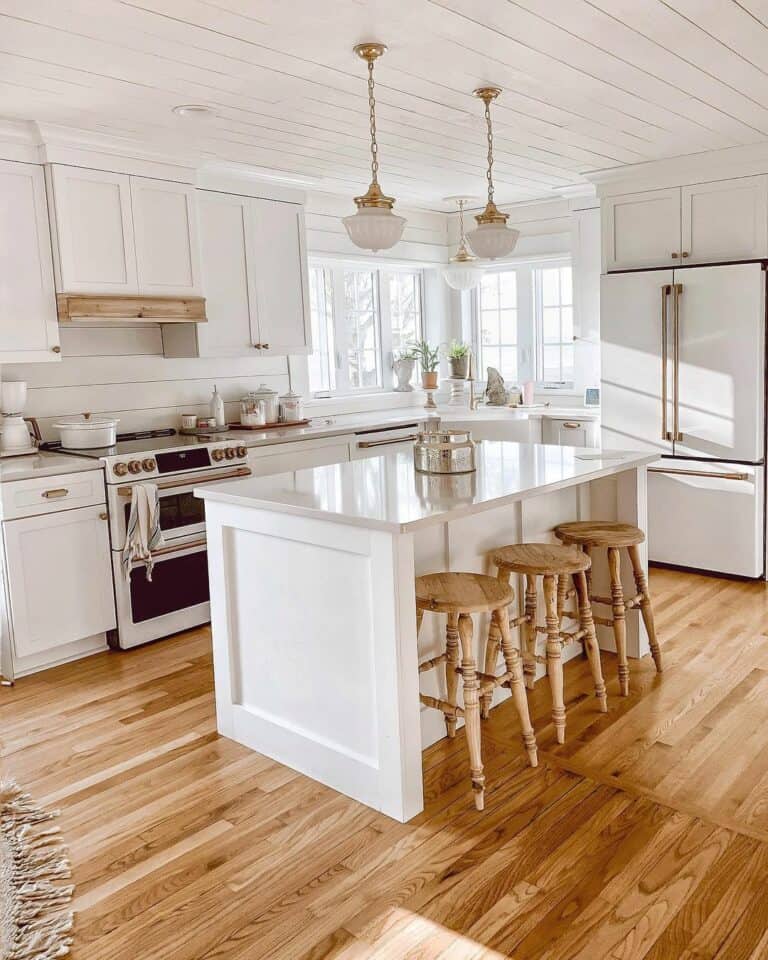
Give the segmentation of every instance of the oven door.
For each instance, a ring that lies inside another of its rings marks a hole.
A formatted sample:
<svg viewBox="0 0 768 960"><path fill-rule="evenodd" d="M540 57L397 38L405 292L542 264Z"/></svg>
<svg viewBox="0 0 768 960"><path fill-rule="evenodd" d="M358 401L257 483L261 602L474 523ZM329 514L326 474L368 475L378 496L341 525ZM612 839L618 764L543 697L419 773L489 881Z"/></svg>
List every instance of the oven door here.
<svg viewBox="0 0 768 960"><path fill-rule="evenodd" d="M133 567L128 580L124 574L120 553L113 551L112 556L118 627L107 636L110 646L124 650L210 621L209 590L206 544L205 537L195 537L153 551L154 563L152 581L147 580L145 564L139 562Z"/></svg>
<svg viewBox="0 0 768 960"><path fill-rule="evenodd" d="M156 483L159 492L160 522L165 545L172 545L185 539L204 535L205 529L204 501L194 496L193 491L200 486L251 475L250 467L241 466L215 472L208 471L173 479L129 482L109 487L110 525L113 550L122 551L125 544L126 530L131 507L132 488L139 483Z"/></svg>

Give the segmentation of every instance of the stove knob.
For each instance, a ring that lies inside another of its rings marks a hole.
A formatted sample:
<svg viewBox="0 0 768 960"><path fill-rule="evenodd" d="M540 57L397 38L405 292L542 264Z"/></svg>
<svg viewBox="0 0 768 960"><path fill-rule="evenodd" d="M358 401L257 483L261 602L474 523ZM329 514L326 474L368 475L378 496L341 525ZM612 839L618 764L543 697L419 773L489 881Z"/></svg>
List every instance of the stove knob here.
<svg viewBox="0 0 768 960"><path fill-rule="evenodd" d="M156 467L156 461L152 458L147 458L142 461L142 467L145 472L150 472L154 471Z"/></svg>
<svg viewBox="0 0 768 960"><path fill-rule="evenodd" d="M141 472L142 467L141 462L137 460L133 460L128 463L128 471L132 474L137 474Z"/></svg>
<svg viewBox="0 0 768 960"><path fill-rule="evenodd" d="M238 446L236 450L237 455L239 458L243 458L247 456L247 448L244 446Z"/></svg>
<svg viewBox="0 0 768 960"><path fill-rule="evenodd" d="M230 460L235 458L236 454L235 448L231 447L227 447L225 453L226 459Z"/></svg>
<svg viewBox="0 0 768 960"><path fill-rule="evenodd" d="M217 448L212 451L212 457L214 461L218 462L224 459L225 455L225 450L222 448Z"/></svg>
<svg viewBox="0 0 768 960"><path fill-rule="evenodd" d="M126 475L128 471L128 466L123 462L118 462L114 464L113 469L114 474L119 477L122 477Z"/></svg>

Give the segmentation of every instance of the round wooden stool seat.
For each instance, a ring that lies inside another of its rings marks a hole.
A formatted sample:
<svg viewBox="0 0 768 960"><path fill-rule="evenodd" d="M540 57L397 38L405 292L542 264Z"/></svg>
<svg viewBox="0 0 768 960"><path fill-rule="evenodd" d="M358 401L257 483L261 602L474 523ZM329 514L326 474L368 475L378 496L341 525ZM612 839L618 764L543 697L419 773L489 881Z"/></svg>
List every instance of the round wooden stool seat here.
<svg viewBox="0 0 768 960"><path fill-rule="evenodd" d="M645 534L639 527L626 523L610 521L583 521L563 523L555 527L554 533L564 544L619 548L633 546L644 542Z"/></svg>
<svg viewBox="0 0 768 960"><path fill-rule="evenodd" d="M589 569L591 564L590 557L567 546L538 543L525 543L506 546L494 552L492 562L498 567L506 571L534 576L555 575L568 575L583 572Z"/></svg>
<svg viewBox="0 0 768 960"><path fill-rule="evenodd" d="M417 577L415 582L417 608L437 612L466 614L491 611L510 604L514 597L514 591L512 587L491 576L473 573L455 572L443 572Z"/></svg>

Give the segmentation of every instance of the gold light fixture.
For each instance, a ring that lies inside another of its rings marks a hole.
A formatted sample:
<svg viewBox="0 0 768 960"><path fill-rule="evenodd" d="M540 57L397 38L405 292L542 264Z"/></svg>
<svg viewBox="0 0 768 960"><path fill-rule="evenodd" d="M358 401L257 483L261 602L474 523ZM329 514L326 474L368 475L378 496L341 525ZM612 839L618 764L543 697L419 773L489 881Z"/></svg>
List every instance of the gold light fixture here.
<svg viewBox="0 0 768 960"><path fill-rule="evenodd" d="M352 242L357 246L374 252L391 248L401 239L406 222L404 218L395 215L392 211L395 199L384 195L378 183L378 146L376 136L375 100L374 91L374 62L388 51L386 45L376 42L357 44L353 50L368 65L368 92L370 123L372 180L366 194L353 198L357 208L357 213L342 220Z"/></svg>
<svg viewBox="0 0 768 960"><path fill-rule="evenodd" d="M493 164L493 135L490 108L491 103L501 94L501 87L487 86L475 90L473 94L484 102L488 150L487 157L488 167L486 176L488 184L488 202L483 212L475 217L478 226L468 234L468 242L473 252L479 257L493 260L508 255L513 251L520 232L507 226L508 215L499 211L494 202L494 190L492 170Z"/></svg>
<svg viewBox="0 0 768 960"><path fill-rule="evenodd" d="M458 206L460 235L458 249L455 255L450 258L448 267L444 268L443 273L444 278L450 287L457 290L470 290L477 286L483 274L483 269L477 258L467 250L464 226L464 208L471 198L463 197L450 197L445 199L455 201Z"/></svg>

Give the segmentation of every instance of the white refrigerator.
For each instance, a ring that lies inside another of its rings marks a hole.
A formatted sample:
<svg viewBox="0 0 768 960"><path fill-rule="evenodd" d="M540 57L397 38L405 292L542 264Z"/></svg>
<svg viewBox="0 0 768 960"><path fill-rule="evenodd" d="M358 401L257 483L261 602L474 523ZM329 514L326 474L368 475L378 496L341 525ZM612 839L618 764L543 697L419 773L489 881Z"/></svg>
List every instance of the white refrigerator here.
<svg viewBox="0 0 768 960"><path fill-rule="evenodd" d="M751 578L765 577L765 364L766 272L761 262L606 274L601 279L602 444L603 448L657 450L660 459L648 469L648 545L650 561Z"/></svg>

